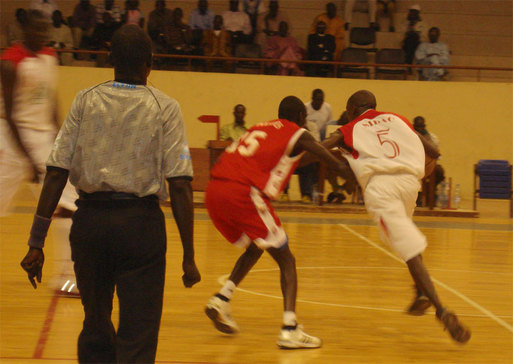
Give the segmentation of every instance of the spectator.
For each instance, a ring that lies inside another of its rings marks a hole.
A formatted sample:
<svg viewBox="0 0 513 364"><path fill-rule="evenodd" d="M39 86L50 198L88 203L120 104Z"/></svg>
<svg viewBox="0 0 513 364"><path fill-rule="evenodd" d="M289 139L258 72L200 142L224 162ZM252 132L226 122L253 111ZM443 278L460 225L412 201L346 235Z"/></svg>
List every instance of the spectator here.
<svg viewBox="0 0 513 364"><path fill-rule="evenodd" d="M323 90L319 89L315 89L312 93L311 101L305 104L307 112L307 126L314 123L318 131L318 134L313 136L318 140L324 139L325 135L326 124L332 120L332 110L331 105L324 101L325 96Z"/></svg>
<svg viewBox="0 0 513 364"><path fill-rule="evenodd" d="M93 34L96 20L96 11L94 6L90 4L90 0L80 0L79 3L75 7L72 20L72 29L74 41L74 47L78 49L79 48L89 48L92 34Z"/></svg>
<svg viewBox="0 0 513 364"><path fill-rule="evenodd" d="M429 42L424 42L419 45L415 53L415 57L418 63L424 65L449 65L449 49L446 44L438 41L440 36L440 30L436 27L431 27L428 34ZM447 70L442 68L424 68L420 70L420 80L439 81L447 74Z"/></svg>
<svg viewBox="0 0 513 364"><path fill-rule="evenodd" d="M389 20L389 32L395 32L395 4L396 0L378 0L378 15L379 17L383 17L388 16Z"/></svg>
<svg viewBox="0 0 513 364"><path fill-rule="evenodd" d="M327 203L337 203L341 204L346 198L345 193L344 195L345 186L339 183L338 176L329 169L326 169L326 178L330 184L332 188L332 192L329 193L327 197ZM344 111L340 116L338 120L332 120L327 123L327 125L335 125L340 126L348 124L349 120L347 115L347 111ZM326 137L330 137L327 134Z"/></svg>
<svg viewBox="0 0 513 364"><path fill-rule="evenodd" d="M335 39L333 35L329 34L325 34L326 28L326 23L320 20L317 24L315 33L308 36L308 48L307 52L309 60L320 61L332 61L334 57L335 45ZM309 76L327 76L331 68L330 66L313 64L307 66Z"/></svg>
<svg viewBox="0 0 513 364"><path fill-rule="evenodd" d="M49 46L55 49L73 49L73 39L72 35L71 30L65 23L62 16L62 12L56 9L52 15L52 25L49 31ZM72 61L72 53L60 53L59 55L60 63L63 65L71 65Z"/></svg>
<svg viewBox="0 0 513 364"><path fill-rule="evenodd" d="M426 24L421 20L420 13L421 9L419 5L410 5L408 13L406 20L402 23L401 27L401 31L404 32L404 38L402 42L402 48L405 53L405 62L412 65L415 53L417 48L426 35Z"/></svg>
<svg viewBox="0 0 513 364"><path fill-rule="evenodd" d="M208 9L208 4L207 0L198 0L198 7L192 11L189 20L189 26L191 27L192 35L192 43L195 45L201 45L201 38L204 30L208 30L213 28L213 23L215 14L212 10Z"/></svg>
<svg viewBox="0 0 513 364"><path fill-rule="evenodd" d="M235 118L234 122L223 126L220 131L220 140L237 141L243 134L247 132L247 128L246 128L244 119L246 114L246 109L244 105L239 104L234 107L233 114Z"/></svg>
<svg viewBox="0 0 513 364"><path fill-rule="evenodd" d="M288 24L282 20L279 25L279 29L278 34L268 38L268 41L264 53L264 57L289 61L301 60L303 52L296 39L288 34ZM294 62L285 62L277 64L277 74L282 75L302 75L303 73L298 64Z"/></svg>
<svg viewBox="0 0 513 364"><path fill-rule="evenodd" d="M229 0L229 11L222 12L223 22L224 26L226 30L230 32L232 45L249 42L249 37L252 31L250 20L249 16L245 13L238 10L239 4L239 0Z"/></svg>
<svg viewBox="0 0 513 364"><path fill-rule="evenodd" d="M440 145L438 137L433 133L429 132L426 128L425 119L421 116L416 116L413 121L413 126L415 130L425 138L428 142L432 144L432 145L436 151L440 152ZM435 188L443 181L445 180L445 173L443 167L437 163L434 170L435 176Z"/></svg>
<svg viewBox="0 0 513 364"><path fill-rule="evenodd" d="M8 45L11 46L15 42L23 42L23 26L27 20L27 15L26 10L22 8L18 8L15 13L15 21L7 26L7 37Z"/></svg>
<svg viewBox="0 0 513 364"><path fill-rule="evenodd" d="M203 31L202 42L202 46L205 56L227 57L231 57L231 47L230 36L223 26L223 19L221 15L216 15L214 18L214 27L215 28ZM232 63L227 61L228 62L224 62L225 71L229 71ZM214 61L207 61L207 72L211 67Z"/></svg>
<svg viewBox="0 0 513 364"><path fill-rule="evenodd" d="M167 51L172 54L190 54L191 50L191 30L188 25L183 23L183 12L181 8L175 8L173 11L172 21L167 28L167 33L165 34L167 46Z"/></svg>
<svg viewBox="0 0 513 364"><path fill-rule="evenodd" d="M259 44L263 48L265 47L268 37L274 36L278 33L279 23L283 21L287 22L289 25L289 32L290 30L290 23L287 16L283 11L279 11L279 4L277 0L269 0L269 10L266 12L258 16L257 23L255 43Z"/></svg>
<svg viewBox="0 0 513 364"><path fill-rule="evenodd" d="M258 15L265 11L264 2L263 0L241 0L239 7L239 11L240 10L244 12L249 16L252 29L252 33L253 35L256 31Z"/></svg>
<svg viewBox="0 0 513 364"><path fill-rule="evenodd" d="M336 46L334 60L340 60L341 56L341 52L344 47L344 19L341 17L336 15L337 11L336 7L334 3L331 2L326 5L326 13L320 14L315 18L311 27L310 34L315 34L317 30L317 25L319 21L324 21L327 27L326 34L334 35Z"/></svg>
<svg viewBox="0 0 513 364"><path fill-rule="evenodd" d="M53 14L58 8L55 2L55 0L32 0L29 5L29 9L37 10L41 11L44 15L48 17L49 19L52 18Z"/></svg>
<svg viewBox="0 0 513 364"><path fill-rule="evenodd" d="M376 22L377 0L368 0L368 11L369 17L370 27L376 30L379 30L379 26ZM349 30L350 26L352 22L352 15L354 7L356 0L345 0L345 8L344 13L346 22L345 25L345 30Z"/></svg>
<svg viewBox="0 0 513 364"><path fill-rule="evenodd" d="M96 50L110 50L111 40L116 30L120 27L120 23L114 21L110 12L104 12L103 15L102 23L97 24L93 33L92 38L92 48ZM96 59L97 67L103 67L107 65L107 56L104 54L98 54Z"/></svg>
<svg viewBox="0 0 513 364"><path fill-rule="evenodd" d="M122 20L123 24L130 24L137 25L141 28L144 28L144 17L143 13L139 9L139 0L126 0L125 3L125 8L124 13L122 16Z"/></svg>
<svg viewBox="0 0 513 364"><path fill-rule="evenodd" d="M116 5L114 0L105 0L104 2L97 5L96 8L96 23L101 24L105 21L103 16L105 12L110 14L109 22L121 24L121 11L119 5Z"/></svg>
<svg viewBox="0 0 513 364"><path fill-rule="evenodd" d="M173 11L167 8L166 7L166 0L155 0L155 8L149 15L148 25L147 30L149 35L152 40L153 46L153 52L158 53L164 53L165 49L165 41L164 36L167 32L167 26L172 22L173 16Z"/></svg>

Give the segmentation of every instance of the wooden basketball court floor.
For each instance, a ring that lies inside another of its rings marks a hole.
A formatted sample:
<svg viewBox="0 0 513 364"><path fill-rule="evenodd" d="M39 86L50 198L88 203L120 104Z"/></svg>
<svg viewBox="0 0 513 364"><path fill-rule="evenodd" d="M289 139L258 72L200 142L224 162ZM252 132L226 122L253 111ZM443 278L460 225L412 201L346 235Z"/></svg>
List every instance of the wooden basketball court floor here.
<svg viewBox="0 0 513 364"><path fill-rule="evenodd" d="M279 213L290 239L290 243L297 260L299 283L297 314L306 331L325 340L322 348L306 350L281 350L275 345L283 314L277 267L269 256L264 255L240 286L233 298L233 314L242 330L238 336L230 337L218 333L202 311L209 297L219 289L241 251L225 242L209 220L205 209L195 211L195 240L197 261L203 280L192 289L184 289L181 283L181 248L169 208L165 207L168 235L168 258L164 308L156 363L270 363L291 364L314 363L513 363L513 220L506 218L481 218L477 219L416 217L415 221L428 239L429 245L424 257L442 301L457 313L472 330L471 342L464 346L453 343L435 319L432 309L426 316L414 317L405 314L404 310L412 298L412 284L405 265L379 240L377 229L366 215L350 215L286 212ZM0 363L76 363L76 341L83 317L80 300L55 296L54 289L70 268L66 258L69 254L65 236L69 220L54 220L45 247L46 260L42 284L34 291L19 264L27 249L26 242L36 202L24 187L17 197L13 214L0 220ZM495 217L496 206L491 204L490 213ZM115 308L112 321L118 320Z"/></svg>

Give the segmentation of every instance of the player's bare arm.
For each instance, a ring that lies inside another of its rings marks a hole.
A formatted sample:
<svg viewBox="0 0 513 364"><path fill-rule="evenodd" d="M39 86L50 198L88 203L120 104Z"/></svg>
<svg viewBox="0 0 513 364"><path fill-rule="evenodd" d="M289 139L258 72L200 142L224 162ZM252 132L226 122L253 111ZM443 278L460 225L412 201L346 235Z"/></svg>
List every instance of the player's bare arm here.
<svg viewBox="0 0 513 364"><path fill-rule="evenodd" d="M171 201L171 206L174 218L176 222L181 238L183 249L183 261L182 266L184 273L182 279L185 287L191 287L202 279L196 266L194 256L193 233L193 223L194 215L192 193L192 189L189 177L175 177L167 179L169 186L169 193Z"/></svg>
<svg viewBox="0 0 513 364"><path fill-rule="evenodd" d="M44 239L50 223L52 215L57 205L68 178L69 171L65 169L54 167L48 167L33 223L29 240L29 251L20 263L23 269L27 272L29 280L33 287L37 288L34 277L41 284L42 270L44 262L44 255L42 247L44 244Z"/></svg>
<svg viewBox="0 0 513 364"><path fill-rule="evenodd" d="M435 146L427 140L424 136L417 132L416 133L420 139L424 147L425 153L430 157L436 159L438 159L441 155Z"/></svg>
<svg viewBox="0 0 513 364"><path fill-rule="evenodd" d="M4 102L5 118L12 132L15 141L24 155L26 155L29 160L34 171L34 180L37 180L38 171L27 150L21 140L17 126L12 117L14 85L15 85L17 79L15 66L9 61L1 61L0 66L0 73Z"/></svg>

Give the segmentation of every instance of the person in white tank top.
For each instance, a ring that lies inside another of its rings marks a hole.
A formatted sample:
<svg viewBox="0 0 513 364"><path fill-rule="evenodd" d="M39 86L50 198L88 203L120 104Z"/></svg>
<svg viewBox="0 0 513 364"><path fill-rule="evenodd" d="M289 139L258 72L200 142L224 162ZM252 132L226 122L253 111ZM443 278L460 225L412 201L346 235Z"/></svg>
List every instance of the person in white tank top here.
<svg viewBox="0 0 513 364"><path fill-rule="evenodd" d="M376 111L376 98L370 91L362 90L355 93L349 98L346 108L350 122L337 130L327 139L322 144L329 149L336 147L342 148L349 163L362 189L367 211L372 215L380 230L380 235L405 262L415 283L417 293L407 312L412 315L423 315L428 307L432 305L436 308L436 316L443 324L455 341L465 343L470 339L471 331L460 323L456 315L441 304L429 275L422 261L422 253L427 245L426 238L415 225L412 218L420 182L424 175L425 153L434 158L438 157L438 152L420 135L416 133L408 120L397 114Z"/></svg>

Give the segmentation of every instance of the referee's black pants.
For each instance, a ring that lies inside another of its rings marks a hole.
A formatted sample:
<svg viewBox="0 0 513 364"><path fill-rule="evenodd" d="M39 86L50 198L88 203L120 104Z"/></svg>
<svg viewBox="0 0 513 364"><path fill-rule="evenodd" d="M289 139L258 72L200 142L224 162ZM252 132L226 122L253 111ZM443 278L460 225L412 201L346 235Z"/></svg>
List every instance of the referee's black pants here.
<svg viewBox="0 0 513 364"><path fill-rule="evenodd" d="M70 240L75 273L85 314L82 330L78 339L78 358L80 363L154 363L155 359L162 308L165 273L166 235L164 217L157 200L133 199L111 201L77 200L78 210L74 213L70 236ZM116 333L111 320L112 304L115 287L119 302L119 325Z"/></svg>

